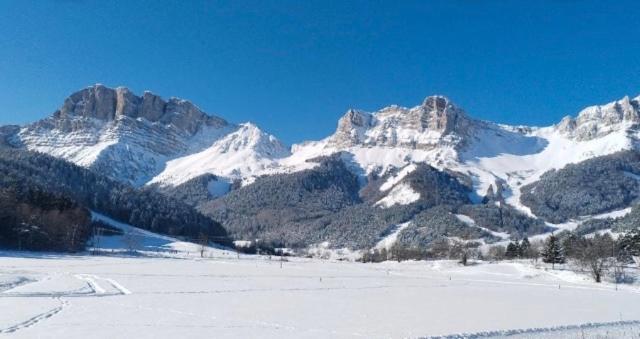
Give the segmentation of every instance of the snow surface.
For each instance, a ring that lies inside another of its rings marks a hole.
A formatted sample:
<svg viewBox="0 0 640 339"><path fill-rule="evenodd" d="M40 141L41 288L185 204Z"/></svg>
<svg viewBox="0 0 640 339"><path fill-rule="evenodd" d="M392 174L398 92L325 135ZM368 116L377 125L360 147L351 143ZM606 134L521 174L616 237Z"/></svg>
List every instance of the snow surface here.
<svg viewBox="0 0 640 339"><path fill-rule="evenodd" d="M8 333L13 338L132 338L162 338L177 337L200 338L326 338L401 338L578 325L586 323L637 320L640 310L640 295L637 288L596 285L570 272L559 276L525 263L480 264L466 267L447 261L367 264L292 258L282 261L276 258L236 256L218 250L207 258L177 256L171 257L68 256L9 252L0 253L0 279L24 280L0 294L0 308L12 312L0 312L0 333Z"/></svg>
<svg viewBox="0 0 640 339"><path fill-rule="evenodd" d="M390 250L397 240L398 235L405 229L410 226L411 222L405 222L394 227L389 234L385 236L376 244L375 249L383 249Z"/></svg>
<svg viewBox="0 0 640 339"><path fill-rule="evenodd" d="M381 206L387 208L396 205L407 205L416 201L420 199L420 194L414 191L408 183L402 183L397 185L383 198L376 202L375 206Z"/></svg>
<svg viewBox="0 0 640 339"><path fill-rule="evenodd" d="M577 330L581 333L624 333L635 330L640 313L640 292L637 285L628 286L592 283L586 275L534 265L528 261L502 262L493 264L480 262L466 268L453 261L361 263L345 261L241 255L222 248L206 247L201 258L201 246L146 231L94 214L96 218L138 235L139 255L128 257L121 236L110 242L114 253L108 256L73 255L21 252L0 252L0 309L12 311L0 313L0 333L14 338L184 338L326 338L396 338L436 336L468 337L515 335L519 338L547 337L574 338ZM458 333L476 333L463 336Z"/></svg>
<svg viewBox="0 0 640 339"><path fill-rule="evenodd" d="M231 179L241 179L248 177L277 166L277 160L290 154L274 137L263 132L256 126L250 123L240 124L238 129L222 137L202 151L168 161L164 170L152 179L149 184L157 183L165 185L178 185L192 178L205 174L212 174Z"/></svg>
<svg viewBox="0 0 640 339"><path fill-rule="evenodd" d="M414 164L410 164L405 167L401 170L395 175L388 179L384 184L380 186L380 191L386 191L390 189L399 182L405 177L416 169L418 167Z"/></svg>
<svg viewBox="0 0 640 339"><path fill-rule="evenodd" d="M477 225L475 221L470 217L465 215L459 214L455 214L456 218L464 223L469 226L472 227L478 228L492 235L502 239L506 240L510 238L510 234L503 232L497 232L481 226Z"/></svg>
<svg viewBox="0 0 640 339"><path fill-rule="evenodd" d="M520 187L535 182L547 171L560 168L572 163L577 163L598 156L610 154L619 151L633 148L633 143L626 130L615 131L600 138L583 141L578 141L564 136L553 127L547 127L533 130L527 134L508 140L507 144L514 145L510 153L498 151L492 152L486 151L495 147L502 147L504 141L486 136L473 146L468 149L463 155L464 162L459 168L476 175L477 180L475 186L477 194L484 195L491 184L495 186L496 178L504 181L508 188L506 202L531 216L531 211L520 203ZM536 140L527 142L522 140L518 141L519 137Z"/></svg>
<svg viewBox="0 0 640 339"><path fill-rule="evenodd" d="M367 120L363 126L352 125L353 131L340 131L357 137L355 142L344 144L335 143L337 133L319 141L310 141L295 145L289 150L273 136L265 133L252 123L205 126L194 135L187 136L173 126L166 126L144 120L124 118L111 122L80 118L72 124L80 126L69 132L57 128L52 118L22 128L16 142L29 149L47 153L87 167L97 162L113 164L115 176L134 184L178 185L196 176L211 173L228 182L241 178L243 184L249 184L262 175L293 172L313 168L316 164L309 159L341 152L351 169L364 180L371 173L383 174L395 168L400 172L382 186L382 190L390 189L415 168L415 163L425 163L440 169L448 169L470 175L474 188L471 198L478 203L491 186L502 185L507 203L529 215L533 215L529 209L520 203L520 188L539 179L544 172L594 157L636 147L640 136L633 128L637 115L630 98L626 97L613 103L585 108L576 119L566 118L556 125L543 128L505 125L465 118L466 128L443 134L440 130L418 127L413 119L422 114L423 105L410 108L390 106L373 113L359 112ZM215 196L225 192L214 188Z"/></svg>

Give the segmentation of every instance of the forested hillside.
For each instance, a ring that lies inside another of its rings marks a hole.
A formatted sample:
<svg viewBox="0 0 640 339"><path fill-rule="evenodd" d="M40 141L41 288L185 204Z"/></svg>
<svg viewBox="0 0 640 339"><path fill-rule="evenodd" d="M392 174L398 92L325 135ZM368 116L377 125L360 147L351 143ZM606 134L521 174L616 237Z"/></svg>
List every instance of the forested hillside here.
<svg viewBox="0 0 640 339"><path fill-rule="evenodd" d="M11 249L28 250L79 251L83 249L90 234L91 216L89 211L68 198L43 191L38 188L10 187L12 188L0 188L0 246Z"/></svg>
<svg viewBox="0 0 640 339"><path fill-rule="evenodd" d="M545 173L537 182L523 187L521 201L532 210L534 214L549 221L557 223L564 222L571 218L602 213L624 208L640 197L640 154L636 151L626 151L590 159L580 163L568 165L561 169Z"/></svg>
<svg viewBox="0 0 640 339"><path fill-rule="evenodd" d="M136 189L65 161L44 154L29 152L0 146L0 187L19 192L27 192L31 190L38 190L54 196L66 196L85 207L108 215L115 219L155 232L178 236L195 238L205 233L212 241L224 243L228 241L225 229L218 223L194 210L191 206L161 194L152 189Z"/></svg>

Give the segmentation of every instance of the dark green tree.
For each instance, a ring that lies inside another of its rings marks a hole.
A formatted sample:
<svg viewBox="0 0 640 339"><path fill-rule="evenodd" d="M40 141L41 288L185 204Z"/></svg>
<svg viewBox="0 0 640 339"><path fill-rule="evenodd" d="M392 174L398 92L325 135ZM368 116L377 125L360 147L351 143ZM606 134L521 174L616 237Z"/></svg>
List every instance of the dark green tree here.
<svg viewBox="0 0 640 339"><path fill-rule="evenodd" d="M520 249L520 247L517 242L513 243L515 242L510 242L507 247L506 250L505 254L505 258L510 259L516 258L519 257Z"/></svg>
<svg viewBox="0 0 640 339"><path fill-rule="evenodd" d="M528 237L524 237L519 246L519 256L522 258L530 258L532 257L531 252L531 245L528 239Z"/></svg>
<svg viewBox="0 0 640 339"><path fill-rule="evenodd" d="M552 263L552 268L555 268L555 264L561 264L565 262L565 258L563 249L555 235L552 235L546 240L542 255L543 259L543 262L548 263Z"/></svg>

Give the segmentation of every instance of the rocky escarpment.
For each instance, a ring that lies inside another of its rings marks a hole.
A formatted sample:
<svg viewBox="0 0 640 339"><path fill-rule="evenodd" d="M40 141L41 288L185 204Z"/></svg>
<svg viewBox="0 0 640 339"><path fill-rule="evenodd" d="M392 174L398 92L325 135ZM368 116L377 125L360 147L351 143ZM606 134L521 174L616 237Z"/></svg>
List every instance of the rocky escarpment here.
<svg viewBox="0 0 640 339"><path fill-rule="evenodd" d="M254 125L234 125L218 117L209 115L188 101L176 98L166 100L148 91L141 96L137 96L125 87L109 88L102 85L95 85L76 92L66 99L61 107L49 117L18 129L7 129L5 139L15 147L46 153L96 171L119 181L138 186L144 185L164 171L171 160L204 152L213 148L215 154L205 153L201 160L207 166L216 169L215 165L223 163L225 173L241 176L247 164L236 158L221 160L216 155L228 155L239 152L243 154L243 159L250 159L258 164L250 169L270 165L271 157L289 152L276 138L261 131Z"/></svg>
<svg viewBox="0 0 640 339"><path fill-rule="evenodd" d="M584 141L602 137L614 132L636 127L640 122L640 96L633 99L626 96L620 100L603 105L599 105L588 107L581 111L576 118L566 116L555 128L565 135L579 141Z"/></svg>
<svg viewBox="0 0 640 339"><path fill-rule="evenodd" d="M330 141L331 145L337 147L348 147L358 145L368 146L407 147L417 149L430 149L444 143L457 145L463 142L465 137L470 134L474 121L466 116L463 110L454 105L448 98L441 96L431 96L426 98L421 105L411 108L391 106L376 112L371 113L355 110L350 110L339 120L337 129Z"/></svg>
<svg viewBox="0 0 640 339"><path fill-rule="evenodd" d="M188 101L176 98L172 98L166 101L159 96L147 91L141 96L134 95L128 88L120 87L114 89L98 84L74 93L65 100L61 108L54 113L54 117L61 119L76 117L94 118L105 121L116 120L121 117L127 117L135 119L141 118L153 123L157 122L165 125L172 125L182 131L192 134L196 133L202 125L221 127L228 124L224 119L210 116Z"/></svg>

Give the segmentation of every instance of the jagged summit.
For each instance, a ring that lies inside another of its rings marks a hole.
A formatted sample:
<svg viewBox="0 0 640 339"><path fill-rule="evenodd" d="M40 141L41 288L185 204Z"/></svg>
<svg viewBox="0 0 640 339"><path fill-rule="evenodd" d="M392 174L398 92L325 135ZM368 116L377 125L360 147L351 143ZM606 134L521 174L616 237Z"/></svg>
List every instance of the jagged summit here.
<svg viewBox="0 0 640 339"><path fill-rule="evenodd" d="M198 159L200 168L212 169L216 174L227 174L233 179L244 177L247 171L269 166L273 158L287 155L288 151L278 139L261 131L253 124L231 124L221 118L208 115L189 101L177 98L164 99L146 90L140 97L124 87L111 88L97 84L73 93L52 116L17 129L8 129L0 134L0 139L6 139L11 145L56 156L82 166L94 169L117 180L139 186L144 185L162 173L177 167L178 159L197 154L205 155ZM242 154L242 157L233 158L233 154ZM253 165L242 162L252 161ZM192 168L189 173L198 171Z"/></svg>
<svg viewBox="0 0 640 339"><path fill-rule="evenodd" d="M554 127L563 134L580 141L590 140L608 135L613 132L623 130L640 124L640 95L632 100L626 95L624 98L607 104L591 106L584 109L575 118L568 116L562 119L560 123Z"/></svg>
<svg viewBox="0 0 640 339"><path fill-rule="evenodd" d="M398 146L414 148L429 149L443 141L450 135L463 136L467 134L472 123L463 111L447 98L443 96L428 96L421 105L411 108L396 106L390 106L373 113L350 109L339 121L337 130L331 138L331 144L340 147L345 147L357 145L378 146Z"/></svg>
<svg viewBox="0 0 640 339"><path fill-rule="evenodd" d="M167 125L173 125L181 130L193 134L203 125L220 127L228 124L225 120L213 116L209 116L189 101L176 98L165 100L149 91L145 91L142 96L137 96L125 87L109 88L99 83L76 92L67 98L61 108L54 113L54 117L58 118L85 117L108 121L116 120L121 117L127 117L135 119L142 118L152 122L156 122Z"/></svg>
<svg viewBox="0 0 640 339"><path fill-rule="evenodd" d="M189 101L177 98L164 99L148 91L139 96L124 87L111 88L98 84L73 93L53 116L22 127L8 127L0 129L0 139L14 146L45 153L97 170L119 180L139 186L154 182L163 185L178 185L202 174L213 174L225 181L242 180L246 183L259 176L307 169L315 165L307 160L343 151L354 173L364 174L379 173L417 163L473 174L477 196L484 196L490 186L501 180L507 183L513 198L526 178L534 178L551 168L559 168L569 163L636 147L640 134L638 134L640 98L626 98L604 105L588 107L575 118L568 117L552 127L541 128L513 127L474 119L447 97L440 95L428 96L419 105L410 108L392 105L371 113L351 108L339 120L335 133L324 139L297 144L290 150L275 137L262 131L254 123L234 124L205 113Z"/></svg>

